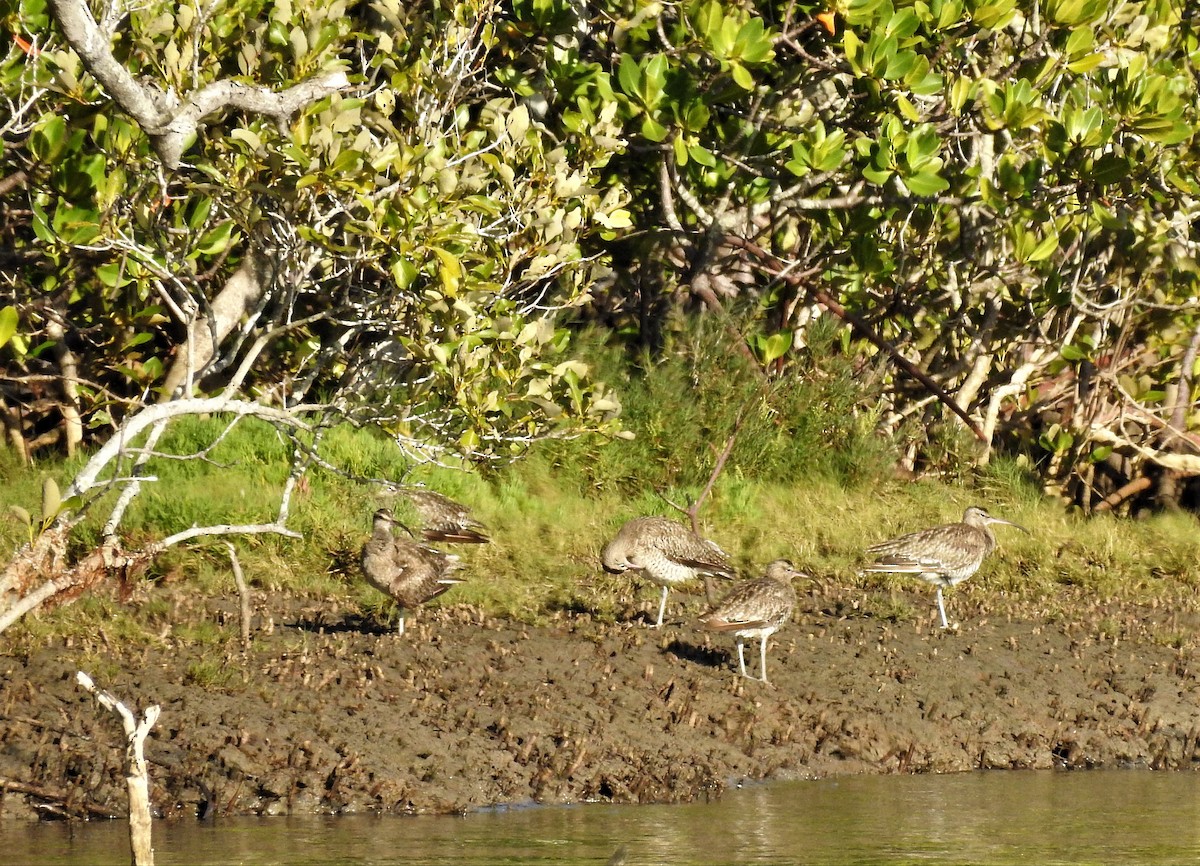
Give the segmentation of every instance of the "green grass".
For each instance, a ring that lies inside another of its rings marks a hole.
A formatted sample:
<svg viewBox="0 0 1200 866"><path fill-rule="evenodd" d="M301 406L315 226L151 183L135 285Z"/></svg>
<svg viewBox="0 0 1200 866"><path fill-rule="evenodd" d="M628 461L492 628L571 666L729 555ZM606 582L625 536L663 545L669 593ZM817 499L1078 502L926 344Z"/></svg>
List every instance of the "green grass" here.
<svg viewBox="0 0 1200 866"><path fill-rule="evenodd" d="M786 484L753 480L734 474L721 477L701 518L705 531L727 551L744 575L756 576L770 559L785 556L833 587L878 609L876 615L899 621L926 614L926 606L896 591L915 588L910 577L859 574L863 547L892 535L959 518L966 505L980 504L1031 529L1031 535L999 526L1000 548L971 583L970 591L998 592L1015 600L1042 600L1051 607L1067 597L1188 600L1197 590L1193 564L1200 559L1200 539L1193 516L1172 514L1135 522L1107 515L1083 520L1052 501L1031 497L1025 484L995 473L974 484L880 482L851 488L825 476ZM585 610L607 620L628 603L632 581L602 572L598 550L624 520L643 513L678 514L653 490L631 498L612 488L581 494L575 486L558 484L552 463L536 458L504 470L491 479L439 469L421 471L419 478L468 502L493 533L494 544L458 547L468 580L436 603L477 605L488 613L538 623L560 611ZM320 598L336 596L370 614L388 615L381 596L363 584L357 573L357 552L368 533L369 515L381 500L375 487L316 471L305 494L294 501L292 523L305 538L253 537L235 539L246 578L256 588ZM161 536L197 521L273 518L281 478L248 453L208 474L191 471L170 478L170 496L158 489L140 509L133 534L144 539ZM99 651L98 622L109 640L153 642L172 615L159 597L138 593L126 604L104 590L69 606L28 617L22 626L34 638L52 633L84 635ZM185 587L200 599L235 596L228 552L220 541L203 541L162 555L145 579ZM171 638L203 644L219 644L231 629L202 624L174 630ZM39 490L40 467L22 482L9 467L16 483L5 488L5 496ZM682 502L699 489L678 487L664 493ZM644 587L634 590L643 604L652 599ZM379 457L367 457L361 466L381 467ZM195 680L210 680L210 672L195 671Z"/></svg>
<svg viewBox="0 0 1200 866"><path fill-rule="evenodd" d="M631 593L646 604L654 593L601 570L598 551L625 520L645 513L683 517L670 503L685 506L698 497L748 392L762 403L741 429L733 452L700 515L704 531L727 551L744 576L757 576L768 561L785 556L852 602L873 605L877 615L899 621L927 615L928 604L906 596L915 586L911 577L860 574L864 547L888 537L961 517L964 507L977 504L1029 528L1030 534L998 526L999 550L965 588L1055 614L1081 598L1156 600L1182 607L1195 605L1200 538L1193 515L1169 513L1137 522L1110 515L1085 519L1042 496L1038 482L1020 460L998 459L981 471L961 470L944 481L903 482L893 478L891 444L876 436L851 374L838 360L815 357L793 380L763 392L731 352L713 351L706 342L686 338L655 367L632 371L618 366L595 337L589 361L621 388L626 424L635 439L550 441L534 448L522 462L483 473L432 466L412 467L388 438L347 425L326 432L320 454L342 473L314 467L293 494L289 524L303 539L264 535L233 538L246 579L256 589L340 601L386 618L390 611L358 575L358 556L374 510L387 503L403 515L405 503L385 496L379 480L426 484L472 506L495 540L491 545L457 547L469 579L434 604L474 604L490 614L536 623L572 610L610 620L627 607ZM270 523L276 516L293 444L268 425L247 419L209 451L203 461L155 460L143 494L129 511L122 529L130 549L199 523ZM61 633L145 642L157 640L176 613L153 593L133 591L125 603L103 589L72 605L28 616L20 627L35 641ZM201 539L160 554L142 580L181 588L197 600L235 597L229 554L223 539ZM0 514L14 503L37 513L44 476L53 476L64 489L87 456L25 468L0 451ZM221 418L178 421L159 445L160 450L184 455L208 446L225 427ZM75 555L91 548L114 492L101 499L72 542ZM0 521L0 543L12 551L24 540L25 527L11 517ZM200 628L172 638L210 644L228 636Z"/></svg>

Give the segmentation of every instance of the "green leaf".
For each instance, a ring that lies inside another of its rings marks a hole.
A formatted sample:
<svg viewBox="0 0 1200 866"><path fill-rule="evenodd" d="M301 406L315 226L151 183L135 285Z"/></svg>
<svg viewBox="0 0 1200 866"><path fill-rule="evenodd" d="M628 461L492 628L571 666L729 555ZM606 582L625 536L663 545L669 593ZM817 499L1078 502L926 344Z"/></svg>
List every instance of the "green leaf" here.
<svg viewBox="0 0 1200 866"><path fill-rule="evenodd" d="M419 274L418 270L412 262L406 258L402 258L393 262L390 269L394 280L398 288L402 290L409 288L417 278Z"/></svg>
<svg viewBox="0 0 1200 866"><path fill-rule="evenodd" d="M744 63L753 64L760 64L769 61L774 55L772 41L766 33L764 22L761 18L756 17L748 20L740 29L735 41L733 55L741 59Z"/></svg>
<svg viewBox="0 0 1200 866"><path fill-rule="evenodd" d="M766 337L760 342L760 349L764 364L768 364L784 356L791 347L794 339L792 332L779 332Z"/></svg>
<svg viewBox="0 0 1200 866"><path fill-rule="evenodd" d="M30 135L28 144L30 151L37 160L44 163L52 163L57 161L65 148L67 140L67 125L66 118L59 114L50 114L36 126Z"/></svg>
<svg viewBox="0 0 1200 866"><path fill-rule="evenodd" d="M714 168L717 164L717 159L710 151L698 144L693 144L688 149L688 153L691 159L697 163L708 168Z"/></svg>
<svg viewBox="0 0 1200 866"><path fill-rule="evenodd" d="M862 173L865 178L872 183L879 186L884 186L891 177L893 173L891 169L878 169L871 166L863 168Z"/></svg>
<svg viewBox="0 0 1200 866"><path fill-rule="evenodd" d="M1107 153L1096 160L1092 167L1091 178L1095 183L1102 185L1108 185L1120 183L1129 177L1132 169L1127 158L1122 157L1115 154Z"/></svg>
<svg viewBox="0 0 1200 866"><path fill-rule="evenodd" d="M148 333L143 332L135 335L125 343L121 351L126 352L153 339L153 335Z"/></svg>
<svg viewBox="0 0 1200 866"><path fill-rule="evenodd" d="M223 253L230 245L233 234L233 221L225 221L202 235L195 248L201 255L211 256Z"/></svg>
<svg viewBox="0 0 1200 866"><path fill-rule="evenodd" d="M666 83L666 74L668 66L667 57L663 54L656 54L647 62L643 71L642 98L645 105L648 109L655 109L661 102Z"/></svg>
<svg viewBox="0 0 1200 866"><path fill-rule="evenodd" d="M682 136L675 136L672 141L672 145L675 157L676 164L680 167L686 166L687 162L689 161L688 148Z"/></svg>
<svg viewBox="0 0 1200 866"><path fill-rule="evenodd" d="M646 116L643 121L642 126L642 135L651 142L661 142L665 140L669 134L669 130L652 117Z"/></svg>
<svg viewBox="0 0 1200 866"><path fill-rule="evenodd" d="M10 511L19 519L26 528L32 528L32 516L28 510L16 504L11 504L9 507Z"/></svg>
<svg viewBox="0 0 1200 866"><path fill-rule="evenodd" d="M942 192L949 188L949 182L934 172L921 172L903 178L905 184L914 195L923 196L931 196Z"/></svg>
<svg viewBox="0 0 1200 866"><path fill-rule="evenodd" d="M741 88L747 91L752 91L755 86L754 76L743 66L735 61L731 65L731 73L734 80Z"/></svg>
<svg viewBox="0 0 1200 866"><path fill-rule="evenodd" d="M53 519L59 512L61 508L61 497L58 485L53 477L47 476L43 480L42 499L42 520L47 521Z"/></svg>
<svg viewBox="0 0 1200 866"><path fill-rule="evenodd" d="M6 306L0 310L0 347L2 347L10 341L16 332L19 322L19 315L17 309L13 306Z"/></svg>
<svg viewBox="0 0 1200 866"><path fill-rule="evenodd" d="M1051 226L1048 234L1029 252L1024 261L1032 263L1045 260L1051 256L1058 248L1058 234Z"/></svg>

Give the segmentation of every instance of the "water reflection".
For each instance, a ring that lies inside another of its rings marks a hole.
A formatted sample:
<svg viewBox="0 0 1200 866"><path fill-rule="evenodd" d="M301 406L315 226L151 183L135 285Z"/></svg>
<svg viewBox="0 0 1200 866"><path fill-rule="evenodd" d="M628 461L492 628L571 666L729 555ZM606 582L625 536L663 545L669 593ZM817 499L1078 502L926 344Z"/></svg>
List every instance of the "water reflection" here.
<svg viewBox="0 0 1200 866"><path fill-rule="evenodd" d="M660 807L596 806L502 810L455 818L346 817L330 819L240 819L207 824L157 824L154 830L158 866L210 864L256 866L322 866L546 864L602 866L623 845L626 866L650 864L759 866L763 864L1078 864L1113 863L1148 866L1200 861L1200 774L1133 771L1063 773L996 772L945 776L862 778L769 784L731 792L715 803ZM86 864L124 866L129 862L126 828L117 823L83 825L3 825L5 863L51 866Z"/></svg>

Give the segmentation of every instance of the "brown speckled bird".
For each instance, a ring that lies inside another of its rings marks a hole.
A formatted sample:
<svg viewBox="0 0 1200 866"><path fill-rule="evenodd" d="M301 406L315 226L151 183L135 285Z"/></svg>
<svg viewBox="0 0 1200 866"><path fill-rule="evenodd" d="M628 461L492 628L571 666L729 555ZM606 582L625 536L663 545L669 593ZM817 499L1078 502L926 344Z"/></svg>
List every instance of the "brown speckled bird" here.
<svg viewBox="0 0 1200 866"><path fill-rule="evenodd" d="M639 571L645 578L662 587L662 595L655 627L661 627L669 589L673 585L693 579L702 574L732 578L735 572L723 551L714 543L698 536L685 526L664 517L650 516L635 518L624 524L613 539L602 550L603 567L613 574L632 570Z"/></svg>
<svg viewBox="0 0 1200 866"><path fill-rule="evenodd" d="M488 543L491 539L481 531L487 528L472 516L468 507L440 493L423 488L403 487L396 489L409 500L423 521L422 535L426 540L456 543Z"/></svg>
<svg viewBox="0 0 1200 866"><path fill-rule="evenodd" d="M768 565L764 577L742 583L733 589L702 621L707 628L718 632L735 634L740 673L743 678L747 676L743 645L747 639L759 638L760 642L760 680L767 683L766 663L767 639L791 619L797 597L792 578L807 576L796 570L792 563L785 559L778 559Z"/></svg>
<svg viewBox="0 0 1200 866"><path fill-rule="evenodd" d="M991 524L1009 525L1026 532L1025 528L1012 522L991 516L981 507L966 508L962 521L910 533L869 547L867 552L876 556L877 560L863 569L868 572L905 573L914 574L937 586L937 602L942 628L948 627L943 601L942 589L954 586L972 576L979 568L984 558L996 548L996 539L990 528Z"/></svg>
<svg viewBox="0 0 1200 866"><path fill-rule="evenodd" d="M451 575L460 567L458 557L395 535L392 528L397 522L388 509L379 509L373 515L373 535L363 546L361 561L363 573L369 583L393 599L399 607L398 618L398 634L404 634L404 612L445 593L451 586L465 581Z"/></svg>

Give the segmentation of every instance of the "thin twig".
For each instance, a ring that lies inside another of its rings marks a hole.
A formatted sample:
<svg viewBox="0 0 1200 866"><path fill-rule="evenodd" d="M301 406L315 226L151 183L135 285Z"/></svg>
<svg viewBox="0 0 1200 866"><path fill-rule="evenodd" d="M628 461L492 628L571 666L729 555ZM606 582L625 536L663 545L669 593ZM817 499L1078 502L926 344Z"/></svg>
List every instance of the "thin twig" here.
<svg viewBox="0 0 1200 866"><path fill-rule="evenodd" d="M232 542L227 539L225 543L229 551L235 584L238 592L240 604L240 630L243 656L248 657L250 650L251 596L243 575L236 549Z"/></svg>

